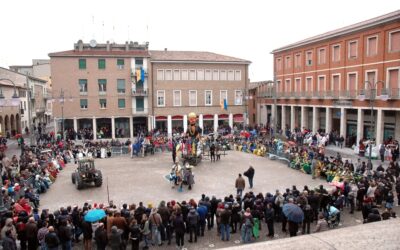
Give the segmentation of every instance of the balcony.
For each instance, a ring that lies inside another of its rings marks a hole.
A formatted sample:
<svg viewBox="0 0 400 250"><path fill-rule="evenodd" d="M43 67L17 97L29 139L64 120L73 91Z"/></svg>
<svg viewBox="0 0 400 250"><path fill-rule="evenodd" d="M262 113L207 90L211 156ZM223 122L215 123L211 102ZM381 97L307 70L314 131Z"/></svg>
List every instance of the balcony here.
<svg viewBox="0 0 400 250"><path fill-rule="evenodd" d="M386 99L400 99L400 89L398 88L382 88L381 92L381 96L384 96L388 98Z"/></svg>
<svg viewBox="0 0 400 250"><path fill-rule="evenodd" d="M133 108L132 110L132 114L135 115L139 115L137 116L143 115L147 115L149 111L149 109L147 108Z"/></svg>
<svg viewBox="0 0 400 250"><path fill-rule="evenodd" d="M131 93L133 97L147 97L148 95L148 89L146 88L133 88Z"/></svg>
<svg viewBox="0 0 400 250"><path fill-rule="evenodd" d="M44 113L45 112L45 108L43 107L39 107L41 108L36 108L36 110L35 110L37 114Z"/></svg>
<svg viewBox="0 0 400 250"><path fill-rule="evenodd" d="M314 92L312 91L305 91L304 93L304 97L307 99L311 99L313 96Z"/></svg>
<svg viewBox="0 0 400 250"><path fill-rule="evenodd" d="M52 99L52 97L51 93L44 93L43 96L44 99L47 100Z"/></svg>

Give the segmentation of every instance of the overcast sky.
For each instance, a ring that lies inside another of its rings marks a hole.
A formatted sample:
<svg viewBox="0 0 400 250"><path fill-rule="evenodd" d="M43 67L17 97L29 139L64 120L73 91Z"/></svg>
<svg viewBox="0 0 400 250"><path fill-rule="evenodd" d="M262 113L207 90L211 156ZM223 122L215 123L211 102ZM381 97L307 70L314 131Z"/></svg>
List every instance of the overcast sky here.
<svg viewBox="0 0 400 250"><path fill-rule="evenodd" d="M15 1L9 0L1 2L0 29L0 66L20 65L31 64L32 59L48 58L48 53L72 49L74 43L81 39L85 42L95 39L100 44L108 40L123 44L128 40L143 42L149 40L151 49L208 51L246 59L252 61L249 77L251 81L272 80L272 56L270 52L274 49L322 33L400 9L400 0L356 0L337 0L333 1L319 0L240 1L236 0L128 0L124 1L118 0L21 0Z"/></svg>

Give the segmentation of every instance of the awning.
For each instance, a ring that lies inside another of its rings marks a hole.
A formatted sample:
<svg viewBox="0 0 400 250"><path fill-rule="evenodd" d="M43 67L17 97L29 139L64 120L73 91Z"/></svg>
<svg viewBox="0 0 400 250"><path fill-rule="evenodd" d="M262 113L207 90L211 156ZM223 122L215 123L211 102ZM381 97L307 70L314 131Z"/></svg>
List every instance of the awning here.
<svg viewBox="0 0 400 250"><path fill-rule="evenodd" d="M229 115L227 114L220 114L219 116L218 114L218 119L229 119Z"/></svg>
<svg viewBox="0 0 400 250"><path fill-rule="evenodd" d="M175 115L177 116L172 116L172 120L183 120L183 116L179 115Z"/></svg>
<svg viewBox="0 0 400 250"><path fill-rule="evenodd" d="M203 115L203 120L213 120L214 118L214 116L212 115Z"/></svg>
<svg viewBox="0 0 400 250"><path fill-rule="evenodd" d="M167 117L165 116L156 116L155 119L157 121L166 121L167 119Z"/></svg>
<svg viewBox="0 0 400 250"><path fill-rule="evenodd" d="M238 122L239 123L244 122L243 114L234 114L233 116L233 120L234 122Z"/></svg>

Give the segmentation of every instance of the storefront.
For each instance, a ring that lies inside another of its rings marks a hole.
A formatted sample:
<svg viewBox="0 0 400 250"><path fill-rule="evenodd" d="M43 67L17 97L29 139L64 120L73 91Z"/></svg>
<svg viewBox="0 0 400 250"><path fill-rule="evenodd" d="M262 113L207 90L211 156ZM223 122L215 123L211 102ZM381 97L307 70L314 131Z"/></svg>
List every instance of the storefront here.
<svg viewBox="0 0 400 250"><path fill-rule="evenodd" d="M165 116L156 116L155 119L156 123L155 121L155 127L156 129L161 131L162 132L167 132L167 117Z"/></svg>
<svg viewBox="0 0 400 250"><path fill-rule="evenodd" d="M215 132L214 131L213 125L214 123L214 116L209 114L205 114L204 116L203 114L203 134L207 134Z"/></svg>
<svg viewBox="0 0 400 250"><path fill-rule="evenodd" d="M118 138L129 138L130 136L130 123L129 118L115 118L115 137Z"/></svg>
<svg viewBox="0 0 400 250"><path fill-rule="evenodd" d="M97 134L97 138L99 139L110 138L112 137L112 133L111 118L97 118L96 120Z"/></svg>
<svg viewBox="0 0 400 250"><path fill-rule="evenodd" d="M233 126L240 130L242 130L244 127L244 119L243 114L234 114L233 117Z"/></svg>
<svg viewBox="0 0 400 250"><path fill-rule="evenodd" d="M172 132L173 134L178 133L182 133L183 131L184 126L183 125L183 116L179 115L174 115L176 116L172 116L171 121L172 119Z"/></svg>

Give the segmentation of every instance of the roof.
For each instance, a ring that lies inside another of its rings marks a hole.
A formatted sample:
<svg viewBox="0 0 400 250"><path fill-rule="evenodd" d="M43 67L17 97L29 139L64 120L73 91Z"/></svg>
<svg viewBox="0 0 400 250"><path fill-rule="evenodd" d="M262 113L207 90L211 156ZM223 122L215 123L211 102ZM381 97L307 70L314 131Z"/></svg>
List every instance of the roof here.
<svg viewBox="0 0 400 250"><path fill-rule="evenodd" d="M29 78L30 79L38 81L45 83L48 81L32 76L26 75L16 71L11 70L6 68L0 67L0 69L11 72L11 73L16 74L23 76L25 76ZM0 77L1 79L1 75Z"/></svg>
<svg viewBox="0 0 400 250"><path fill-rule="evenodd" d="M363 30L383 24L395 21L400 21L400 10L392 12L370 19L331 31L315 36L302 40L298 42L287 45L274 50L271 53L273 54L300 47L314 43L323 41L345 35L349 34Z"/></svg>
<svg viewBox="0 0 400 250"><path fill-rule="evenodd" d="M160 62L172 62L170 61L177 62L201 62L222 63L233 63L250 64L251 62L247 60L237 58L223 55L210 52L194 51L163 51L151 50L150 53L151 57L151 61L155 62L159 61Z"/></svg>
<svg viewBox="0 0 400 250"><path fill-rule="evenodd" d="M0 86L5 86L14 87L14 85L10 82L7 80L0 80ZM23 89L26 87L19 85L15 84L16 89L17 88L21 88Z"/></svg>
<svg viewBox="0 0 400 250"><path fill-rule="evenodd" d="M81 51L75 50L66 50L68 51L63 51L59 52L49 53L49 57L149 57L149 55L148 51L142 50L128 50L130 51L122 50L118 51L94 50L85 50Z"/></svg>

